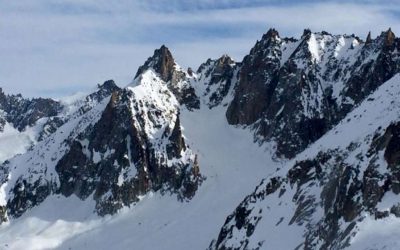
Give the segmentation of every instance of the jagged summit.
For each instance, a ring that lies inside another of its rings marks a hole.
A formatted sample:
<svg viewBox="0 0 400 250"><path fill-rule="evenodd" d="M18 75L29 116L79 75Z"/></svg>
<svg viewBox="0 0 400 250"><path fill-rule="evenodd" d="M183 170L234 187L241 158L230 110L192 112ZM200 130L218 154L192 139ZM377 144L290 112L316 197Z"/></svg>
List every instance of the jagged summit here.
<svg viewBox="0 0 400 250"><path fill-rule="evenodd" d="M382 32L381 36L385 37L384 38L384 43L386 47L390 47L394 44L396 37L394 33L392 31L390 27L386 32Z"/></svg>
<svg viewBox="0 0 400 250"><path fill-rule="evenodd" d="M391 28L388 28L388 30L380 32L382 33L374 39L372 39L371 34L371 32L368 33L365 43L365 46L372 44L377 44L375 45L380 46L384 45L383 48L391 48L395 43L396 37Z"/></svg>
<svg viewBox="0 0 400 250"><path fill-rule="evenodd" d="M229 63L231 64L236 62L227 54L223 54L223 55L219 57L216 61L224 63L227 62L225 63Z"/></svg>
<svg viewBox="0 0 400 250"><path fill-rule="evenodd" d="M235 62L228 54L224 54L219 57L220 58L214 59L208 58L206 61L199 66L196 72L197 74L201 74L209 68L211 64L222 65L226 65L235 64Z"/></svg>
<svg viewBox="0 0 400 250"><path fill-rule="evenodd" d="M98 84L98 88L101 89L116 89L118 87L114 81L115 80L111 80L111 79L106 81L102 84Z"/></svg>
<svg viewBox="0 0 400 250"><path fill-rule="evenodd" d="M365 42L365 45L371 44L372 43L371 32L372 31L369 31Z"/></svg>
<svg viewBox="0 0 400 250"><path fill-rule="evenodd" d="M263 40L272 39L280 38L279 37L279 32L274 28L270 28L262 37Z"/></svg>
<svg viewBox="0 0 400 250"><path fill-rule="evenodd" d="M135 76L133 84L139 83L136 80L143 74L148 70L151 70L159 76L163 83L167 84L168 88L173 92L180 104L184 104L189 109L195 109L199 108L199 102L198 98L195 93L194 88L189 83L189 78L193 77L193 73L191 69L186 71L182 69L179 65L177 65L169 49L163 44L160 48L155 50L153 56L149 57L144 64L145 65L140 66Z"/></svg>
<svg viewBox="0 0 400 250"><path fill-rule="evenodd" d="M149 57L144 64L145 65L140 66L135 76L135 78L136 78L145 71L150 68L152 68L155 72L159 74L162 80L166 82L172 80L173 74L174 69L175 71L175 66L176 64L174 59L169 49L164 45L163 44L160 48L155 50L153 56Z"/></svg>

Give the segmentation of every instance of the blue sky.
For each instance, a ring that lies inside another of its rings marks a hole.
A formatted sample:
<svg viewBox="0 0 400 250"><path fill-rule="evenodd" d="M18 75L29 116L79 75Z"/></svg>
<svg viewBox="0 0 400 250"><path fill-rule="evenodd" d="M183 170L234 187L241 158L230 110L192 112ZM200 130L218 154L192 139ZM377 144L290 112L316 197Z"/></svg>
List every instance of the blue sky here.
<svg viewBox="0 0 400 250"><path fill-rule="evenodd" d="M137 69L154 50L164 44L171 49L177 61L181 66L195 68L209 57L217 57L225 53L240 61L258 39L271 27L276 27L282 36L300 36L305 27L315 31L325 30L333 34L354 33L364 39L370 29L374 37L390 26L396 34L400 34L400 8L397 0L377 1L338 1L250 0L199 0L195 1L183 0L121 0L117 1L99 0L66 0L62 1L46 0L0 0L0 86L8 93L21 93L27 96L48 96L57 97L71 94L75 92L88 90L108 79L114 79L120 87L130 83Z"/></svg>

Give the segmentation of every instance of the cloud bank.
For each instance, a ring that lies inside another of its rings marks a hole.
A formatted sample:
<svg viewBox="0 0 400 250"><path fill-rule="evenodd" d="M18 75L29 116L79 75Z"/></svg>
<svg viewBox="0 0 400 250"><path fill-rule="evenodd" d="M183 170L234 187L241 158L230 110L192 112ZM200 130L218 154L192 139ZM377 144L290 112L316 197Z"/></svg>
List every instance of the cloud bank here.
<svg viewBox="0 0 400 250"><path fill-rule="evenodd" d="M26 0L12 1L0 0L0 86L8 93L21 93L27 96L50 96L55 97L71 94L79 90L87 90L108 79L114 79L120 87L129 84L137 69L154 50L163 44L169 46L180 66L196 68L209 57L217 57L225 53L240 61L258 39L271 27L276 27L282 36L300 36L305 27L315 31L325 30L335 34L354 33L364 39L369 30L375 37L390 26L396 34L400 34L400 7L393 1L380 1L379 5L371 1L300 1L286 0L282 1L206 0L191 1L179 0L150 0L144 1L122 0L113 2L102 0L66 0L62 1L40 0L36 1Z"/></svg>

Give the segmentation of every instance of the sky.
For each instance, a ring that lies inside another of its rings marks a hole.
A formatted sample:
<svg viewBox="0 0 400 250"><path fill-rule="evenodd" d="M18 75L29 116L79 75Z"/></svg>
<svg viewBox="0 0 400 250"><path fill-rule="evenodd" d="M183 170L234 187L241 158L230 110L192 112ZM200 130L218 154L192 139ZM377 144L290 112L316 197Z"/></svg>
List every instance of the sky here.
<svg viewBox="0 0 400 250"><path fill-rule="evenodd" d="M375 38L382 31L391 27L395 34L400 34L400 0L371 1L367 0L330 1L303 0L299 1L289 0L123 0L116 1L101 0L0 0L0 86L7 93L20 93L28 97L58 97L70 95L80 91L87 91L109 79L114 79L119 86L125 86L131 82L139 66L163 44L169 47L179 66L196 68L208 58L217 58L223 54L227 54L240 62L259 38L271 27L276 28L282 36L299 37L305 28L309 28L313 31L327 31L334 34L355 34L364 40L369 30Z"/></svg>

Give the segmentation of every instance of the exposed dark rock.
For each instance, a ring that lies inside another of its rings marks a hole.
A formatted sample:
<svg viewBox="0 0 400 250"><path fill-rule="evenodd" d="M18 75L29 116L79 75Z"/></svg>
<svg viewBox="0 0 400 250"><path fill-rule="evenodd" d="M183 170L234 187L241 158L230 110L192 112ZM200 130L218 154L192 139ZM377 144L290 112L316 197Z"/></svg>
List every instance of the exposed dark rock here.
<svg viewBox="0 0 400 250"><path fill-rule="evenodd" d="M6 123L6 120L4 116L2 116L4 115L0 113L0 132L4 131L4 127Z"/></svg>
<svg viewBox="0 0 400 250"><path fill-rule="evenodd" d="M264 35L262 40L257 42L248 55L243 60L239 75L239 81L235 89L235 96L228 108L226 115L227 119L230 124L239 124L248 125L252 124L262 117L267 108L268 108L272 98L272 95L278 82L279 71L280 67L280 56L281 58L280 44L277 31L273 29L271 29Z"/></svg>
<svg viewBox="0 0 400 250"><path fill-rule="evenodd" d="M181 154L182 151L186 150L186 147L184 139L182 136L182 133L181 128L179 114L176 119L174 128L169 138L170 142L171 143L167 145L166 151L167 150L168 159L179 158Z"/></svg>
<svg viewBox="0 0 400 250"><path fill-rule="evenodd" d="M400 167L400 123L394 123L387 128L384 135L383 134L383 138L385 138L385 151L384 156L390 168L394 169Z"/></svg>
<svg viewBox="0 0 400 250"><path fill-rule="evenodd" d="M368 45L372 43L371 33L369 30L365 43L365 45Z"/></svg>
<svg viewBox="0 0 400 250"><path fill-rule="evenodd" d="M136 78L147 70L151 68L155 70L154 71L160 75L161 79L167 82L171 81L173 77L173 74L175 70L175 66L176 64L172 55L168 48L164 45L163 44L160 48L155 50L153 56L148 58L144 65L140 66L135 76L135 78Z"/></svg>
<svg viewBox="0 0 400 250"><path fill-rule="evenodd" d="M49 181L42 178L32 181L28 181L23 179L19 179L16 183L12 190L13 198L8 200L7 205L8 216L18 217L22 215L25 211L32 208L36 206L45 200L51 192L55 190L55 185Z"/></svg>
<svg viewBox="0 0 400 250"><path fill-rule="evenodd" d="M0 224L4 223L2 222L6 222L8 221L7 216L7 210L5 206L0 206Z"/></svg>
<svg viewBox="0 0 400 250"><path fill-rule="evenodd" d="M384 43L386 47L392 47L394 45L395 41L396 38L394 33L392 31L390 27L387 32L385 34L385 43Z"/></svg>

